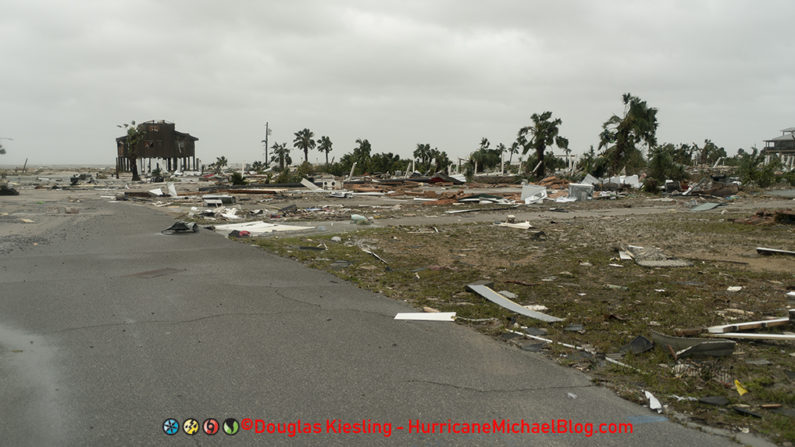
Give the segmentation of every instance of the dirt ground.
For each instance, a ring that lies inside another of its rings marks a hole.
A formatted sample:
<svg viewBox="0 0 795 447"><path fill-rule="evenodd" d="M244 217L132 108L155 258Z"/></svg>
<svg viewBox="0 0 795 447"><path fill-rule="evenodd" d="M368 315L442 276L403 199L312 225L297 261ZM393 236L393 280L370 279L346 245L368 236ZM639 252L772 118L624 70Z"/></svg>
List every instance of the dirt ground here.
<svg viewBox="0 0 795 447"><path fill-rule="evenodd" d="M681 358L659 344L643 353L622 353L622 348L638 336L651 340L653 331L671 336L682 329L786 317L795 303L786 293L795 290L795 256L757 254L756 246L795 251L795 225L778 223L751 224L739 223L763 209L792 209L795 202L789 197L762 191L744 191L732 199L671 197L631 192L617 199L560 204L552 201L534 205L474 204L427 205L410 198L391 195L330 198L328 194L295 189L272 194L237 194L238 221L261 220L272 223L314 226L310 231L238 239L330 272L370 290L426 308L457 313L457 322L515 345L519 349L544 352L557 361L583 371L627 399L649 405L643 391L649 391L664 405L663 412L674 419L760 435L783 446L795 444L795 351L793 341L737 340L731 355L719 357ZM90 214L90 200L113 200L117 192L149 190L164 184L137 184L109 179L68 189L47 189L59 183L40 173L12 179L28 201L36 201L41 213L64 214L71 206ZM130 198L126 205L158 207L178 219L195 221L204 226L231 222L221 217L203 214L198 181L176 182L181 198ZM544 313L565 319L556 323L546 323L508 311L465 289L467 284L480 280L491 282L494 290L512 292L518 304L545 306ZM19 214L10 200L0 209L0 252L10 254L16 244L45 243L26 239L25 225L35 225L35 213ZM618 256L628 245L657 248L668 257L692 261L688 267L644 267ZM494 192L495 188L421 187L433 191ZM497 226L511 215L516 222L528 221L532 228L520 229ZM749 332L793 335L792 325ZM692 206L709 201L722 205L705 212L691 212ZM368 226L351 223L350 214L361 214L370 220ZM704 403L719 397L727 400L717 405ZM498 190L517 193L520 188L508 186ZM748 391L741 396L735 381ZM527 338L522 333L552 341ZM580 351L557 343L579 346Z"/></svg>

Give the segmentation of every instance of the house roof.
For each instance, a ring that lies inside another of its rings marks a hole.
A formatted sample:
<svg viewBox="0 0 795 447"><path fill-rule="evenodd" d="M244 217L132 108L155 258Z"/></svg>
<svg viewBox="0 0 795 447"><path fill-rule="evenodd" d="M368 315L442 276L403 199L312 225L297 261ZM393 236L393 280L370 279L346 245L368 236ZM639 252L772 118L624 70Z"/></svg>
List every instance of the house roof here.
<svg viewBox="0 0 795 447"><path fill-rule="evenodd" d="M789 134L788 135L784 135L780 136L770 139L765 140L765 142L789 141L791 141L795 140L795 135Z"/></svg>

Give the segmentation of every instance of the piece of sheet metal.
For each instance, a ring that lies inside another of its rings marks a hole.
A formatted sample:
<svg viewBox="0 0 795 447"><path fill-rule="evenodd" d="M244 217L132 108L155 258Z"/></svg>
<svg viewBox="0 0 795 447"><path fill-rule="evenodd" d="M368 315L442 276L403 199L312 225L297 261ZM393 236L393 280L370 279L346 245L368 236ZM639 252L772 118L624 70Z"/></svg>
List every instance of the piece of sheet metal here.
<svg viewBox="0 0 795 447"><path fill-rule="evenodd" d="M549 323L563 321L563 319L545 314L540 312L532 311L508 299L485 285L473 284L469 284L467 288L494 303L513 312Z"/></svg>

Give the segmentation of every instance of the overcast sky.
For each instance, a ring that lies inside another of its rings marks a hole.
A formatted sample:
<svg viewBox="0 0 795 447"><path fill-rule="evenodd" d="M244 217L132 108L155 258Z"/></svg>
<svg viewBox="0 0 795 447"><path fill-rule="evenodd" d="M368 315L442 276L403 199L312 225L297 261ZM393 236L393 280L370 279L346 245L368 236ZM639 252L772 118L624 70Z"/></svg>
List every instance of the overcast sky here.
<svg viewBox="0 0 795 447"><path fill-rule="evenodd" d="M795 2L788 0L593 1L311 0L272 1L146 0L2 0L0 8L0 138L9 153L0 156L0 164L31 163L115 163L115 137L124 134L115 125L131 121L166 120L198 138L196 155L207 163L224 154L234 163L262 159L265 121L273 128L270 142L292 142L294 132L305 127L332 139L336 158L353 149L357 138L369 138L375 152L392 152L408 157L419 143L427 143L460 158L477 148L481 137L510 145L532 114L549 110L564 121L560 131L577 154L597 145L602 123L622 110L621 95L628 91L659 109L659 142L703 142L707 137L732 153L781 134L778 130L795 125Z"/></svg>

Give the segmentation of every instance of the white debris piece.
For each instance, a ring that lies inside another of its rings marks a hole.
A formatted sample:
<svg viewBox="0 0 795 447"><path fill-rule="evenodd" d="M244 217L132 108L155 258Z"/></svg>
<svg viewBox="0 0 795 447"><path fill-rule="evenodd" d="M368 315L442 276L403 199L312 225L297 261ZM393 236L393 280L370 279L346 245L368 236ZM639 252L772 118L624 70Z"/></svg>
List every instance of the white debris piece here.
<svg viewBox="0 0 795 447"><path fill-rule="evenodd" d="M251 222L220 225L215 225L215 232L229 233L235 230L242 231L248 231L252 236L256 236L276 232L297 231L314 229L311 227L272 224L265 222L260 222Z"/></svg>
<svg viewBox="0 0 795 447"><path fill-rule="evenodd" d="M457 312L431 312L429 313L399 313L395 315L394 320L404 320L427 321L454 321Z"/></svg>
<svg viewBox="0 0 795 447"><path fill-rule="evenodd" d="M533 228L529 221L524 221L526 222L513 223L503 222L496 225L498 226L518 229L528 229Z"/></svg>
<svg viewBox="0 0 795 447"><path fill-rule="evenodd" d="M527 184L522 186L521 200L526 204L533 204L542 203L545 198L547 198L547 192L546 187L537 185Z"/></svg>
<svg viewBox="0 0 795 447"><path fill-rule="evenodd" d="M655 410L659 413L663 412L662 411L662 406L659 400L649 392L648 391L644 391L646 397L649 401L649 408L653 410Z"/></svg>

